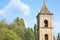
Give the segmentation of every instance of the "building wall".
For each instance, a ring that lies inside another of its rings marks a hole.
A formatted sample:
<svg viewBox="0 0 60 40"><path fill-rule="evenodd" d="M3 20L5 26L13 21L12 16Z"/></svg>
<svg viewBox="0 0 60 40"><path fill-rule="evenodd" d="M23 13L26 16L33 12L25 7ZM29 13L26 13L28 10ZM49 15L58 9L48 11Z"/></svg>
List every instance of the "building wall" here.
<svg viewBox="0 0 60 40"><path fill-rule="evenodd" d="M43 35L48 34L48 40L53 40L53 33L52 29L53 31L52 24L52 15L39 15L39 16L38 20L39 18L38 22L39 26L38 25L39 29L39 32L38 30L39 36L39 40L45 40L45 36ZM44 20L48 20L48 28L45 28L44 25Z"/></svg>
<svg viewBox="0 0 60 40"><path fill-rule="evenodd" d="M45 40L45 34L48 34L48 40L53 40L53 33L52 29L46 28L40 28L40 40Z"/></svg>

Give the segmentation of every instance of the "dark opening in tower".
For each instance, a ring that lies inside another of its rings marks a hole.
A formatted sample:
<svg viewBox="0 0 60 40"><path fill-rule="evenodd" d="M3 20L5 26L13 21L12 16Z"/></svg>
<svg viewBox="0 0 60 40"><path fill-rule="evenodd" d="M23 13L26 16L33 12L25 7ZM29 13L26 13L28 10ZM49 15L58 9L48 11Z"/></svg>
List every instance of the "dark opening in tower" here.
<svg viewBox="0 0 60 40"><path fill-rule="evenodd" d="M48 34L45 34L45 40L48 40Z"/></svg>
<svg viewBox="0 0 60 40"><path fill-rule="evenodd" d="M48 20L44 20L44 27L48 27Z"/></svg>

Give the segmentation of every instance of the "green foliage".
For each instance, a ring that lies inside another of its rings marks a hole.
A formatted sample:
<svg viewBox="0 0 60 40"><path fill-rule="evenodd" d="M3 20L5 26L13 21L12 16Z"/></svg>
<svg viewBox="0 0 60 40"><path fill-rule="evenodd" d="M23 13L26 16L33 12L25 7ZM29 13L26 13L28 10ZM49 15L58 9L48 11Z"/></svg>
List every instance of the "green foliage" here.
<svg viewBox="0 0 60 40"><path fill-rule="evenodd" d="M3 21L0 21L0 28L3 27L3 28L8 26L8 24L6 24L5 20L1 20Z"/></svg>
<svg viewBox="0 0 60 40"><path fill-rule="evenodd" d="M34 26L34 30L35 40L38 40L38 31L36 23Z"/></svg>
<svg viewBox="0 0 60 40"><path fill-rule="evenodd" d="M14 32L13 31L6 28L0 28L0 40L22 40L22 38L21 38Z"/></svg>
<svg viewBox="0 0 60 40"><path fill-rule="evenodd" d="M34 34L33 29L32 31L29 27L26 31L25 38L26 36L26 40L35 40Z"/></svg>
<svg viewBox="0 0 60 40"><path fill-rule="evenodd" d="M57 40L60 40L60 33L58 33L58 35Z"/></svg>
<svg viewBox="0 0 60 40"><path fill-rule="evenodd" d="M13 28L14 26L13 31L16 32L22 39L23 37L23 40L25 39L25 34L24 36L25 32L25 28L26 30L24 20L21 18L20 20L18 16L17 18L13 23Z"/></svg>
<svg viewBox="0 0 60 40"><path fill-rule="evenodd" d="M53 39L55 40L55 36L53 36Z"/></svg>
<svg viewBox="0 0 60 40"><path fill-rule="evenodd" d="M28 28L28 30L25 26L25 24L23 19L18 17L17 16L17 20L16 18L13 23L9 24L7 24L4 20L0 21L0 40L35 40L34 33L33 29Z"/></svg>

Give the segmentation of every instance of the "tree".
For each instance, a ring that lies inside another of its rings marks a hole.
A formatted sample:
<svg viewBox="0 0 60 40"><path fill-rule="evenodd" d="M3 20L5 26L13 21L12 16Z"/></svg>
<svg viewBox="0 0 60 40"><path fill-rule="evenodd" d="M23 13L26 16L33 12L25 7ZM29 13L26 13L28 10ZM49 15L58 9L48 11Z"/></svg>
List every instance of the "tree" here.
<svg viewBox="0 0 60 40"><path fill-rule="evenodd" d="M25 38L25 40L35 40L34 34L34 30L33 32L29 27L26 31Z"/></svg>
<svg viewBox="0 0 60 40"><path fill-rule="evenodd" d="M57 40L60 40L60 33L58 33L58 35Z"/></svg>
<svg viewBox="0 0 60 40"><path fill-rule="evenodd" d="M13 31L6 28L0 28L0 40L22 40L22 38L21 38L14 32Z"/></svg>
<svg viewBox="0 0 60 40"><path fill-rule="evenodd" d="M15 20L11 26L13 31L17 33L19 36L20 37L24 40L25 38L25 29L26 31L24 20L21 18L17 17L17 19L15 19Z"/></svg>
<svg viewBox="0 0 60 40"><path fill-rule="evenodd" d="M34 26L34 30L35 40L38 40L38 31L36 23Z"/></svg>
<svg viewBox="0 0 60 40"><path fill-rule="evenodd" d="M55 36L53 36L54 40L55 40Z"/></svg>
<svg viewBox="0 0 60 40"><path fill-rule="evenodd" d="M15 21L9 24L7 24L4 20L0 21L0 40L35 40L34 30L31 28L26 28L25 25L24 20L21 18L18 17L14 20Z"/></svg>
<svg viewBox="0 0 60 40"><path fill-rule="evenodd" d="M4 21L6 20L1 20L0 23L0 28L4 27L2 28L7 27L8 27L8 24Z"/></svg>

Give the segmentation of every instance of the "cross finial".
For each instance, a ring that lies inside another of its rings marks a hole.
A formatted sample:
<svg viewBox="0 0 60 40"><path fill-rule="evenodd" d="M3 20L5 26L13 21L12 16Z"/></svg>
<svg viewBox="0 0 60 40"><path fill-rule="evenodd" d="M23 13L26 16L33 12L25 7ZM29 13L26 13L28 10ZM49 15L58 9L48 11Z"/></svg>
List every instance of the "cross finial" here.
<svg viewBox="0 0 60 40"><path fill-rule="evenodd" d="M44 5L46 1L47 0L44 0Z"/></svg>
<svg viewBox="0 0 60 40"><path fill-rule="evenodd" d="M46 5L46 0L44 0L44 5Z"/></svg>

